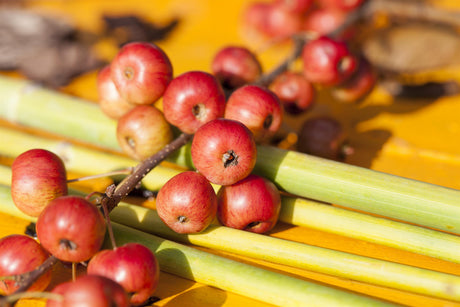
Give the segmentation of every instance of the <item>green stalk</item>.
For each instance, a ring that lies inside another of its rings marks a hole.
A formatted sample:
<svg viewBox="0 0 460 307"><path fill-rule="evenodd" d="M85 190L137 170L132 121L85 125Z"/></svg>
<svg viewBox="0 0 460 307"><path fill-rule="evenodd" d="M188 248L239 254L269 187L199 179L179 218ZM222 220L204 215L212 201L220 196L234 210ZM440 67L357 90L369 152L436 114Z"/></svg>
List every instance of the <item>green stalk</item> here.
<svg viewBox="0 0 460 307"><path fill-rule="evenodd" d="M124 244L130 242L136 242L146 245L157 255L161 269L166 272L248 297L279 306L387 306L392 304L329 287L257 267L205 252L170 241L118 224L114 224L114 233L119 244Z"/></svg>
<svg viewBox="0 0 460 307"><path fill-rule="evenodd" d="M273 181L285 191L299 196L335 204L437 229L460 234L460 191L388 174L364 168L271 147L259 146L255 172ZM2 94L0 102L0 117L11 121L107 148L118 150L115 133L115 122L106 118L96 104L56 92L39 88L26 81L4 77L0 77L0 90ZM189 150L184 150L176 156L176 163L190 166Z"/></svg>
<svg viewBox="0 0 460 307"><path fill-rule="evenodd" d="M321 285L260 268L205 252L154 236L116 223L112 223L113 230L118 244L122 245L131 242L137 242L146 246L152 250L158 258L161 270L188 279L272 304L283 306L304 306L307 302L308 306L390 306L390 304L352 293ZM16 209L11 199L9 187L0 185L0 211L12 215L30 220L34 220Z"/></svg>
<svg viewBox="0 0 460 307"><path fill-rule="evenodd" d="M64 94L38 86L30 81L0 76L0 92L2 93L0 103L0 117L12 122L43 130L60 135L64 134L68 137L78 140L84 141L95 145L107 147L116 150L120 150L114 132L116 129L116 121L109 118L102 113L97 104L79 98Z"/></svg>
<svg viewBox="0 0 460 307"><path fill-rule="evenodd" d="M359 213L332 206L316 201L298 198L284 197L280 217L281 221L295 225L309 227L324 231L417 253L444 260L460 263L460 237L428 229L373 216ZM67 169L83 174L96 174L105 173L135 165L135 161L121 156L102 152L73 144L30 135L13 129L0 127L0 153L7 156L14 157L31 148L43 148L51 150L59 154L64 159ZM181 171L159 165L147 175L142 182L145 187L152 190L157 190L169 179ZM11 178L11 169L0 167L0 182L9 186Z"/></svg>
<svg viewBox="0 0 460 307"><path fill-rule="evenodd" d="M162 222L156 211L123 203L117 206L111 213L111 219L116 222L172 240L228 252L280 264L322 273L362 282L450 300L460 301L460 276L452 275L376 259L318 247L296 242L215 225L209 226L204 232L197 234L182 235L173 231Z"/></svg>
<svg viewBox="0 0 460 307"><path fill-rule="evenodd" d="M296 195L339 205L437 229L460 234L460 190L453 189L376 171L369 169L329 160L300 153L271 147L259 146L255 172L276 182L281 189Z"/></svg>
<svg viewBox="0 0 460 307"><path fill-rule="evenodd" d="M125 203L121 203L111 212L111 220L118 223L171 240L200 246L246 256L266 261L313 271L371 284L402 290L449 300L460 301L460 277L452 275L376 259L366 257L271 237L214 225L210 226L205 232L198 234L185 235L177 234L166 226L158 216L156 211ZM15 208L9 196L9 188L5 186L0 186L0 210L6 213L21 217L25 216ZM118 236L116 241L120 244Z"/></svg>

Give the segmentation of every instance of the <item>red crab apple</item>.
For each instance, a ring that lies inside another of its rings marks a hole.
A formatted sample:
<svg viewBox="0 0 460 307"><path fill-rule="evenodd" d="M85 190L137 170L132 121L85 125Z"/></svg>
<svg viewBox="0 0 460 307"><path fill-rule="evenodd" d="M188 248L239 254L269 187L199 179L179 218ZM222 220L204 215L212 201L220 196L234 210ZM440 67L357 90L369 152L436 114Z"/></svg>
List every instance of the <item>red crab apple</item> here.
<svg viewBox="0 0 460 307"><path fill-rule="evenodd" d="M301 152L320 157L333 160L342 160L347 155L351 154L353 150L347 143L347 135L343 129L341 123L329 116L317 116L305 120L301 127L298 135L297 150Z"/></svg>
<svg viewBox="0 0 460 307"><path fill-rule="evenodd" d="M111 118L115 119L119 118L135 106L135 105L128 102L121 97L116 87L111 78L110 65L107 65L98 72L96 81L99 100L98 100L100 108L105 114Z"/></svg>
<svg viewBox="0 0 460 307"><path fill-rule="evenodd" d="M315 89L311 82L307 80L302 73L291 71L286 71L278 76L269 87L279 98L285 111L290 114L295 115L303 113L312 106L315 98Z"/></svg>
<svg viewBox="0 0 460 307"><path fill-rule="evenodd" d="M191 155L192 161L196 169L212 183L222 185L226 185L234 183L244 178L251 173L255 165L257 150L253 136L250 130L242 123L234 120L220 118L209 122L198 129L194 136L191 146Z"/></svg>
<svg viewBox="0 0 460 307"><path fill-rule="evenodd" d="M217 204L217 198L214 189L207 179L202 174L192 171L185 171L168 180L158 193L156 203L157 212L159 216L166 225L177 233L197 233L206 229L216 216Z"/></svg>
<svg viewBox="0 0 460 307"><path fill-rule="evenodd" d="M246 33L253 34L251 36L268 36L268 24L267 19L268 13L272 7L272 3L266 2L250 2L244 9L242 19L244 29Z"/></svg>
<svg viewBox="0 0 460 307"><path fill-rule="evenodd" d="M109 278L102 276L89 274L80 276L74 281L65 282L57 285L51 292L62 296L62 300L47 299L46 307L79 307L83 306L88 307L129 307L130 305L128 296L124 289L120 284Z"/></svg>
<svg viewBox="0 0 460 307"><path fill-rule="evenodd" d="M131 295L130 302L135 305L143 304L153 294L157 287L159 279L159 265L156 257L151 250L139 243L128 243L112 250L102 250L95 254L88 263L87 272L89 274L100 275L112 279L121 284L127 293Z"/></svg>
<svg viewBox="0 0 460 307"><path fill-rule="evenodd" d="M0 239L0 276L9 276L33 271L47 259L49 255L35 239L25 235L13 234ZM51 270L48 270L37 279L27 291L41 291L47 288L51 280ZM12 280L2 280L0 283L0 289L4 295L8 295L16 291L21 286Z"/></svg>
<svg viewBox="0 0 460 307"><path fill-rule="evenodd" d="M256 85L246 85L235 90L228 99L225 111L224 118L240 121L253 133L256 142L262 142L267 140L277 132L281 125L283 117L283 111L281 103L278 97L270 90L264 87Z"/></svg>
<svg viewBox="0 0 460 307"><path fill-rule="evenodd" d="M311 8L314 3L314 0L275 0L275 3L284 9L290 12L298 14L303 14L307 12Z"/></svg>
<svg viewBox="0 0 460 307"><path fill-rule="evenodd" d="M316 8L310 12L306 15L304 20L303 27L304 30L316 32L320 35L326 35L340 27L346 19L346 15L344 12L336 10L331 10L320 8Z"/></svg>
<svg viewBox="0 0 460 307"><path fill-rule="evenodd" d="M173 134L170 125L166 120L163 113L154 106L148 105L139 105L129 111L118 120L116 134L118 142L123 151L133 158L139 160L143 160L156 153L168 144L173 138Z"/></svg>
<svg viewBox="0 0 460 307"><path fill-rule="evenodd" d="M11 193L14 204L24 213L30 216L37 217L48 203L53 199L60 196L66 195L68 191L67 184L67 178L65 166L59 156L47 150L38 148L29 150L17 156L13 162L12 167Z"/></svg>
<svg viewBox="0 0 460 307"><path fill-rule="evenodd" d="M281 200L279 191L275 185L269 180L255 174L251 174L235 184L222 187L218 192L218 211L217 216L220 223L228 227L244 230L257 233L265 233L272 229L275 225L278 219L281 206Z"/></svg>
<svg viewBox="0 0 460 307"><path fill-rule="evenodd" d="M218 80L211 74L201 71L190 71L180 75L172 80L165 92L163 98L163 109L164 115L167 121L181 130L186 133L193 134L200 126L209 121L224 116L226 98L223 90Z"/></svg>
<svg viewBox="0 0 460 307"><path fill-rule="evenodd" d="M347 12L354 10L360 7L365 1L366 0L320 0L322 1L318 1L319 6L330 10L337 10Z"/></svg>
<svg viewBox="0 0 460 307"><path fill-rule="evenodd" d="M234 89L244 85L255 81L260 76L262 69L260 62L254 53L247 48L242 46L226 46L218 51L213 58L211 65L211 71L225 88Z"/></svg>
<svg viewBox="0 0 460 307"><path fill-rule="evenodd" d="M266 31L270 37L279 38L286 38L297 33L301 31L303 20L302 14L288 10L284 6L276 2L272 2L267 10L266 21Z"/></svg>
<svg viewBox="0 0 460 307"><path fill-rule="evenodd" d="M111 76L113 81L121 96L127 101L134 104L151 104L158 100L163 94L173 75L173 69L170 60L165 52L155 44L147 42L131 42L122 47L110 64L111 68Z"/></svg>
<svg viewBox="0 0 460 307"><path fill-rule="evenodd" d="M36 225L37 236L43 247L57 258L63 261L70 262L79 262L89 260L100 248L103 241L106 229L106 223L101 213L97 207L84 198L77 196L61 196L51 201L38 217Z"/></svg>
<svg viewBox="0 0 460 307"><path fill-rule="evenodd" d="M358 65L358 60L350 51L346 43L342 41L337 41L325 36L319 38L312 41L305 45L302 51L303 70L305 75L311 82L325 86L333 86L343 82L353 74Z"/></svg>
<svg viewBox="0 0 460 307"><path fill-rule="evenodd" d="M376 74L371 65L365 58L361 58L358 69L349 79L339 86L331 89L331 93L337 100L345 102L354 102L358 101L362 99L371 92L374 87L377 80Z"/></svg>

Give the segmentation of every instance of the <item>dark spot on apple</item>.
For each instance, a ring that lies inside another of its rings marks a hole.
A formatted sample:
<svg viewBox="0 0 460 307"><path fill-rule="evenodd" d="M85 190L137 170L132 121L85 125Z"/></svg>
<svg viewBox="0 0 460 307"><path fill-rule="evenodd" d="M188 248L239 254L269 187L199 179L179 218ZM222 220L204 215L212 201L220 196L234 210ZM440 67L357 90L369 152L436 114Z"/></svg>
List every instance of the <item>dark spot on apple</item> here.
<svg viewBox="0 0 460 307"><path fill-rule="evenodd" d="M250 223L244 228L246 229L250 229L256 226L262 222L259 221L255 221Z"/></svg>
<svg viewBox="0 0 460 307"><path fill-rule="evenodd" d="M134 150L135 150L136 144L135 140L132 138L128 136L124 138L126 139L125 140L129 147L133 149Z"/></svg>
<svg viewBox="0 0 460 307"><path fill-rule="evenodd" d="M61 249L72 250L76 250L77 248L77 244L74 242L67 239L60 239L59 244Z"/></svg>
<svg viewBox="0 0 460 307"><path fill-rule="evenodd" d="M183 216L178 216L177 219L179 223L184 223L188 221L187 217Z"/></svg>
<svg viewBox="0 0 460 307"><path fill-rule="evenodd" d="M124 76L127 80L131 80L134 76L134 72L133 68L129 67L127 67L123 72Z"/></svg>
<svg viewBox="0 0 460 307"><path fill-rule="evenodd" d="M192 107L192 112L195 117L199 119L204 117L205 115L206 108L205 105L200 103L201 104L197 104Z"/></svg>
<svg viewBox="0 0 460 307"><path fill-rule="evenodd" d="M238 164L238 156L233 150L229 150L223 154L222 159L225 169L226 168L230 166L234 166Z"/></svg>
<svg viewBox="0 0 460 307"><path fill-rule="evenodd" d="M273 115L269 114L265 119L263 124L263 128L268 130L271 125L273 121Z"/></svg>

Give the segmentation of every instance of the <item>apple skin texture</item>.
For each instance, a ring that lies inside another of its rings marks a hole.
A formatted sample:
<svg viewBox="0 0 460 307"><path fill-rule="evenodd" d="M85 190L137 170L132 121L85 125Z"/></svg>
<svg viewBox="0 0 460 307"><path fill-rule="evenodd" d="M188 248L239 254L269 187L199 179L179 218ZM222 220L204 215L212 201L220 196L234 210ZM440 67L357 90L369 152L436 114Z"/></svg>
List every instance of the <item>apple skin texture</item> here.
<svg viewBox="0 0 460 307"><path fill-rule="evenodd" d="M223 90L218 80L212 75L208 73L200 71L189 71L173 79L167 88L163 96L163 111L167 121L178 128L183 132L191 134L195 133L198 128L204 124L216 118L223 117L225 110L226 98Z"/></svg>
<svg viewBox="0 0 460 307"><path fill-rule="evenodd" d="M225 226L257 233L264 233L270 231L276 224L278 219L281 206L281 200L279 191L275 185L270 181L258 175L252 174L242 180L232 185L222 187L218 192L218 208L217 217L220 223Z"/></svg>
<svg viewBox="0 0 460 307"><path fill-rule="evenodd" d="M35 217L39 216L44 207L52 200L60 196L68 194L66 169L62 160L55 154L47 150L41 149L31 149L17 156L13 162L12 167L11 193L13 201L17 208L27 215Z"/></svg>
<svg viewBox="0 0 460 307"><path fill-rule="evenodd" d="M133 42L125 45L121 48L110 64L111 72L111 77L121 97L130 103L149 105L155 102L162 96L173 76L173 69L170 60L164 51L154 44L146 42Z"/></svg>
<svg viewBox="0 0 460 307"><path fill-rule="evenodd" d="M192 171L185 171L171 178L160 190L157 196L156 204L158 215L168 227L178 233L197 233L206 229L215 218L217 209L217 197L212 186L202 174Z"/></svg>
<svg viewBox="0 0 460 307"><path fill-rule="evenodd" d="M146 105L138 105L126 113L118 120L116 134L117 140L122 150L132 158L141 161L151 156L161 150L173 140L173 133L170 125L166 120L163 113L154 106Z"/></svg>
<svg viewBox="0 0 460 307"><path fill-rule="evenodd" d="M96 81L98 96L98 102L102 112L108 116L113 119L118 119L137 105L130 103L121 97L111 77L110 65L106 65L98 72Z"/></svg>
<svg viewBox="0 0 460 307"><path fill-rule="evenodd" d="M57 258L63 261L70 262L80 262L88 260L101 248L106 230L106 225L105 220L98 208L84 198L77 196L62 196L51 201L38 217L36 225L37 236L43 247Z"/></svg>
<svg viewBox="0 0 460 307"><path fill-rule="evenodd" d="M281 125L283 118L283 109L280 101L277 95L267 88L256 85L246 85L235 90L228 99L225 112L225 118L239 121L245 125L253 134L256 142L262 142L266 141L278 131Z"/></svg>
<svg viewBox="0 0 460 307"><path fill-rule="evenodd" d="M74 281L70 281L59 284L50 292L62 295L64 299L61 301L48 299L46 305L48 307L122 307L129 307L130 305L128 295L120 284L106 277L95 275L84 275L79 277Z"/></svg>
<svg viewBox="0 0 460 307"><path fill-rule="evenodd" d="M129 243L111 250L102 250L92 257L88 264L87 273L104 276L113 280L121 284L127 293L131 294L130 302L135 305L144 303L153 294L157 287L159 279L159 264L154 254L146 247L138 243Z"/></svg>
<svg viewBox="0 0 460 307"><path fill-rule="evenodd" d="M20 274L34 270L46 260L49 256L49 255L36 240L29 236L17 234L13 234L0 239L0 276L9 276L17 274ZM52 271L48 270L35 281L27 291L42 291L46 289L50 282L52 277ZM16 291L20 287L12 280L3 280L0 284L0 290L3 295L9 295Z"/></svg>
<svg viewBox="0 0 460 307"><path fill-rule="evenodd" d="M220 185L227 185L232 184L244 178L251 173L255 165L257 152L256 144L252 133L245 125L238 121L220 118L212 121L204 125L196 132L192 141L191 150L192 161L196 169L202 174L212 183Z"/></svg>

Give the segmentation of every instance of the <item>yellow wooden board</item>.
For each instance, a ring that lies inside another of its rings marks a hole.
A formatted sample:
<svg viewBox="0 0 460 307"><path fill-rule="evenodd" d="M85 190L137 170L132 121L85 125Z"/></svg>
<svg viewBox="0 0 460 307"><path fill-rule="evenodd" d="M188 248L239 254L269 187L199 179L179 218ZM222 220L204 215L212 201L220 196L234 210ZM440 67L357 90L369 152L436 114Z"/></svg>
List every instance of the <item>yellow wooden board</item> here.
<svg viewBox="0 0 460 307"><path fill-rule="evenodd" d="M317 104L308 116L316 114L331 114L340 120L350 135L350 141L356 152L345 162L393 174L454 188L460 189L460 121L460 96L446 97L432 101L397 101L378 88L360 105L336 103L326 92L319 95ZM97 32L103 27L101 20L102 14L116 14L120 15L135 14L159 24L166 23L173 18L180 18L180 23L167 39L158 43L166 52L173 63L175 75L191 70L202 70L209 71L211 58L218 49L227 44L242 44L256 50L262 46L262 42L249 40L241 26L240 19L243 8L251 1L181 0L162 1L88 0L50 0L46 1L32 1L26 5L34 9L63 16L80 28ZM271 235L277 237L386 260L454 274L460 276L460 265L395 249L302 227L297 227L280 223ZM159 287L155 295L161 299L152 306L269 306L252 299L186 280L166 273L162 273ZM304 270L290 268L223 253L219 254L302 278L411 306L460 306L456 303L362 283ZM97 102L95 82L96 72L89 72L61 90L67 93ZM22 232L29 222L0 213L0 236ZM272 68L289 52L289 46L283 45L262 52L260 58L266 71ZM109 60L118 50L110 40L96 45L97 52ZM450 67L432 74L460 81L460 67ZM70 276L67 268L58 267L56 277L51 286ZM44 305L43 301L23 300L17 306L33 306ZM460 8L460 4L454 0L438 2L453 9ZM290 124L295 128L300 124L302 119L289 119Z"/></svg>

